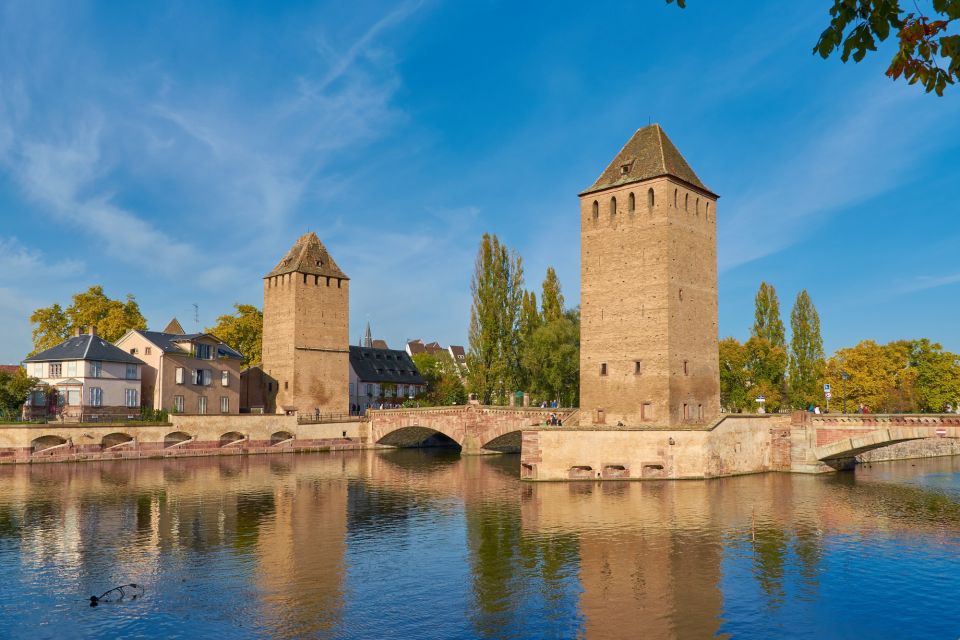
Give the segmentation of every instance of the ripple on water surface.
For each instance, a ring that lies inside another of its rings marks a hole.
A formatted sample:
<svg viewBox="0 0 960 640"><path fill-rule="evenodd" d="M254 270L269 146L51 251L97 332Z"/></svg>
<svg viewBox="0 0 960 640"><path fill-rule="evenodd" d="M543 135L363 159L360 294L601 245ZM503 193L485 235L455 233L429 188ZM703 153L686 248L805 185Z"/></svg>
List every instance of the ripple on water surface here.
<svg viewBox="0 0 960 640"><path fill-rule="evenodd" d="M0 638L207 638L691 638L960 637L960 458L873 464L852 473L816 477L768 474L699 482L532 484L519 482L517 456L461 457L446 451L390 451L4 467L0 469ZM90 608L87 597L128 581L145 585L145 598Z"/></svg>

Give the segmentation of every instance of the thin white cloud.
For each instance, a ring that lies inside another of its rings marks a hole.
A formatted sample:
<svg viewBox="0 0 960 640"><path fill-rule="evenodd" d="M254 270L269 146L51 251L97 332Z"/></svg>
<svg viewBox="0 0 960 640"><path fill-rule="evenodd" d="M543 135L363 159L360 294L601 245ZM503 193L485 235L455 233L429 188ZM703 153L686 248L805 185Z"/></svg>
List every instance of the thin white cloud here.
<svg viewBox="0 0 960 640"><path fill-rule="evenodd" d="M906 281L895 287L893 291L896 294L905 294L918 292L942 287L960 283L960 273L955 273L937 276L922 275Z"/></svg>
<svg viewBox="0 0 960 640"><path fill-rule="evenodd" d="M9 282L53 278L76 277L82 274L84 270L84 264L81 260L67 259L61 260L51 259L39 251L24 246L17 238L0 236L0 282Z"/></svg>

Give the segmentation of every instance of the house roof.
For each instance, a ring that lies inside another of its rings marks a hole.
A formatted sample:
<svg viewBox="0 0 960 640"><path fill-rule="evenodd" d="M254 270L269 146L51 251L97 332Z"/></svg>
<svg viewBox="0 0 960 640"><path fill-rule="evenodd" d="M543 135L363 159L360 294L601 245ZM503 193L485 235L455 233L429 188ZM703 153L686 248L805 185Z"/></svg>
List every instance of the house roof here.
<svg viewBox="0 0 960 640"><path fill-rule="evenodd" d="M354 346L350 346L350 365L361 382L409 384L426 384L425 379L421 376L412 359L405 351Z"/></svg>
<svg viewBox="0 0 960 640"><path fill-rule="evenodd" d="M374 348L383 349L389 349L388 345L386 341L381 339L373 339L370 345Z"/></svg>
<svg viewBox="0 0 960 640"><path fill-rule="evenodd" d="M16 374L20 367L20 365L12 364L10 365L0 365L0 372L12 374Z"/></svg>
<svg viewBox="0 0 960 640"><path fill-rule="evenodd" d="M580 195L584 195L598 191L665 176L673 177L711 196L716 197L701 181L676 147L663 131L658 123L638 129L596 181Z"/></svg>
<svg viewBox="0 0 960 640"><path fill-rule="evenodd" d="M264 278L268 278L295 272L307 274L333 277L341 279L349 279L337 265L315 233L311 232L300 237L283 258Z"/></svg>
<svg viewBox="0 0 960 640"><path fill-rule="evenodd" d="M455 345L451 345L449 348L451 354L457 359L465 359L465 350L463 346Z"/></svg>
<svg viewBox="0 0 960 640"><path fill-rule="evenodd" d="M206 333L182 334L140 330L134 330L139 334L159 348L165 353L181 353L184 351L176 345L177 343L184 342L191 342L202 337L209 337L219 343L217 349L219 357L242 359L243 355L230 347L225 343L214 335Z"/></svg>
<svg viewBox="0 0 960 640"><path fill-rule="evenodd" d="M410 354L415 355L422 353L426 351L425 347L420 339L415 339L417 340L408 341L407 348Z"/></svg>
<svg viewBox="0 0 960 640"><path fill-rule="evenodd" d="M96 335L85 334L70 338L56 346L38 353L25 359L24 362L41 362L79 360L115 362L137 364L144 364L141 360Z"/></svg>

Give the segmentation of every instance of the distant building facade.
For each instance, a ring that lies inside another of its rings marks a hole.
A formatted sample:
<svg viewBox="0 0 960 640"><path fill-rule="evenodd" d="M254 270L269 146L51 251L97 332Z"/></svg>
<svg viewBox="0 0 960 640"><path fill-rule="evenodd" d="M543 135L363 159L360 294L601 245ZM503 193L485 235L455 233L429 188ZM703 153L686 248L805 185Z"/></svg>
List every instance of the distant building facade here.
<svg viewBox="0 0 960 640"><path fill-rule="evenodd" d="M407 341L406 351L411 357L418 354L425 353L436 356L440 354L449 355L455 367L457 374L462 378L467 371L466 354L465 347L458 345L451 345L446 348L442 347L437 341L426 343L419 339Z"/></svg>
<svg viewBox="0 0 960 640"><path fill-rule="evenodd" d="M143 361L143 406L170 412L193 415L218 414L237 414L240 410L240 376L242 355L214 335L203 333L187 334L174 318L163 331L130 330L117 343L117 347Z"/></svg>
<svg viewBox="0 0 960 640"><path fill-rule="evenodd" d="M248 376L251 381L257 376L266 388L260 392L247 392L248 397L261 393L264 397L265 411L290 414L345 413L349 412L349 278L337 265L314 232L300 237L279 263L264 278L262 373Z"/></svg>
<svg viewBox="0 0 960 640"><path fill-rule="evenodd" d="M24 418L57 418L73 422L136 418L140 415L142 382L144 363L138 358L99 337L92 326L85 335L76 330L74 336L56 346L26 358L24 362L28 374L56 392L55 402L51 403L46 391L38 390L32 391L24 407Z"/></svg>
<svg viewBox="0 0 960 640"><path fill-rule="evenodd" d="M582 424L653 424L666 426L708 422L720 413L717 308L716 195L706 188L658 124L639 129L590 188L580 194L581 248L581 316L580 403Z"/></svg>
<svg viewBox="0 0 960 640"><path fill-rule="evenodd" d="M382 404L385 408L398 407L407 399L412 399L426 390L426 381L421 375L409 354L403 351L362 346L350 346L349 398L350 402L350 414L355 415L363 415L368 408L379 408Z"/></svg>

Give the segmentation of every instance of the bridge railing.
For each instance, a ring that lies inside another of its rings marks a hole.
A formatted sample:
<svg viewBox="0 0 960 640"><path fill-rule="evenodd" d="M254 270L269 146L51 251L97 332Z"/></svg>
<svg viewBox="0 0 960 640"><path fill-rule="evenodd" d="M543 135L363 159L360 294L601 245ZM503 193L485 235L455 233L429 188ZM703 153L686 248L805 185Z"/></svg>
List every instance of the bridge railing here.
<svg viewBox="0 0 960 640"><path fill-rule="evenodd" d="M329 423L352 422L360 422L365 420L365 416L352 415L348 413L313 413L311 414L304 414L296 416L298 424L320 424Z"/></svg>

